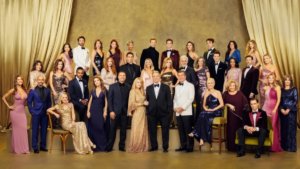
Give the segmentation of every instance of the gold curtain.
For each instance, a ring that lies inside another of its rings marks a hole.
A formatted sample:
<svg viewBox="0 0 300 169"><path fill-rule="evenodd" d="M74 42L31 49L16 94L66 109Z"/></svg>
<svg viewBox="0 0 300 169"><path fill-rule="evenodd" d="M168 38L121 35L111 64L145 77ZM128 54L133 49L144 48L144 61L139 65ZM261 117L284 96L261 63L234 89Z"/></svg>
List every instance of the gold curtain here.
<svg viewBox="0 0 300 169"><path fill-rule="evenodd" d="M269 53L271 56L275 65L276 65L279 71L281 76L288 74L293 76L294 81L296 86L299 91L300 87L300 60L299 56L300 52L300 14L299 7L300 9L300 4L299 0L242 0L243 7L246 23L250 38L256 40L259 50L261 54Z"/></svg>
<svg viewBox="0 0 300 169"><path fill-rule="evenodd" d="M21 74L24 78L27 85L28 83L28 76L31 68L35 60L41 60L44 65L44 71L48 74L52 68L53 61L57 57L61 50L62 46L65 42L67 38L73 0L0 0L0 59L0 75L1 73L0 92L2 95L14 86L13 81L16 75ZM6 125L7 121L7 116L8 110L1 100L0 115L0 124Z"/></svg>

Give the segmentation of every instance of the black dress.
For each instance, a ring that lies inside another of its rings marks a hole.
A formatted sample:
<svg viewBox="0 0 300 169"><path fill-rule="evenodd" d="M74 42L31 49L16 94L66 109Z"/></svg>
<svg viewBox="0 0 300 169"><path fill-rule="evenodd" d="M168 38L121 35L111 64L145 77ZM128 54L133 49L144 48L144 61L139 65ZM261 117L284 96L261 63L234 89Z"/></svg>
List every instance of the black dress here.
<svg viewBox="0 0 300 169"><path fill-rule="evenodd" d="M203 111L200 113L196 123L194 127L194 132L193 130L194 137L199 141L201 138L204 142L208 142L211 143L212 124L214 117L220 117L222 114L222 109L218 109L218 110L211 112ZM206 106L210 109L212 109L220 105L218 98L215 97L211 94L207 96L206 101Z"/></svg>
<svg viewBox="0 0 300 169"><path fill-rule="evenodd" d="M93 151L105 151L106 146L107 142L107 135L105 125L105 120L103 116L103 111L105 104L105 100L106 94L105 92L101 92L99 95L99 98L96 94L96 92L95 90L91 92L92 101L90 111L91 115L88 121L88 134L92 142L96 145L96 149Z"/></svg>
<svg viewBox="0 0 300 169"><path fill-rule="evenodd" d="M100 73L103 67L103 64L104 56L101 56L97 51L94 59L94 62L99 71ZM93 75L95 76L97 73L95 69L93 67Z"/></svg>
<svg viewBox="0 0 300 169"><path fill-rule="evenodd" d="M281 132L281 146L283 150L292 152L296 152L297 148L296 136L297 128L297 111L298 93L296 88L293 88L288 90L282 89L281 94L281 101L279 109L280 122L281 126L280 130ZM281 109L290 109L290 111L288 115L284 115L281 113Z"/></svg>
<svg viewBox="0 0 300 169"><path fill-rule="evenodd" d="M189 67L194 68L194 61L189 54L190 53L187 53L188 61L188 65Z"/></svg>

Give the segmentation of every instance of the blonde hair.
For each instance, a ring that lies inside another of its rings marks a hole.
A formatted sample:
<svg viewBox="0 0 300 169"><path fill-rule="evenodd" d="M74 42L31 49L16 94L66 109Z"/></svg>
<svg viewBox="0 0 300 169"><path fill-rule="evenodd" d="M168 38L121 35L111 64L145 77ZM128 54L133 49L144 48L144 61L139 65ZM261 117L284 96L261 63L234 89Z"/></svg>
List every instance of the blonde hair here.
<svg viewBox="0 0 300 169"><path fill-rule="evenodd" d="M68 102L70 102L70 101L68 93L64 92L62 92L59 94L58 105L61 105L62 103L62 99L63 95L66 95L68 99Z"/></svg>
<svg viewBox="0 0 300 169"><path fill-rule="evenodd" d="M229 80L226 84L226 91L229 91L229 87L233 82L235 85L235 90L236 92L239 88L239 85L236 81L231 79L232 80Z"/></svg>
<svg viewBox="0 0 300 169"><path fill-rule="evenodd" d="M213 82L211 83L215 84L215 82L214 78L208 78L207 80L207 84L209 82Z"/></svg>
<svg viewBox="0 0 300 169"><path fill-rule="evenodd" d="M148 59L145 59L144 65L144 69L146 69L146 62L149 61L151 62L151 64L150 68L153 72L154 68L153 63L151 59L150 58L146 58Z"/></svg>
<svg viewBox="0 0 300 169"><path fill-rule="evenodd" d="M257 50L257 45L256 41L252 39L253 40L250 40L247 42L245 54L246 57L249 53L251 49L250 47L250 43L253 43L253 47L256 52Z"/></svg>
<svg viewBox="0 0 300 169"><path fill-rule="evenodd" d="M166 69L166 65L168 61L171 61L170 69L173 69L173 63L172 59L167 57L167 59L166 57L163 61L162 71Z"/></svg>
<svg viewBox="0 0 300 169"><path fill-rule="evenodd" d="M274 78L274 87L279 86L279 85L276 79L276 74L272 72L271 74L270 72L269 76L268 74L266 78L267 78L267 85L269 86L270 85L269 80L269 79L272 75Z"/></svg>
<svg viewBox="0 0 300 169"><path fill-rule="evenodd" d="M263 59L263 63L265 66L264 57L268 56L266 57L269 57L271 60L271 62L269 63L273 64L273 61L271 56L267 53L265 54L264 54L262 58Z"/></svg>
<svg viewBox="0 0 300 169"><path fill-rule="evenodd" d="M140 91L143 95L145 94L144 89L144 83L142 78L141 77L137 77L134 81L132 86L131 89L132 90L136 90ZM136 85L138 82L138 80L141 84L141 87L138 89L136 86Z"/></svg>

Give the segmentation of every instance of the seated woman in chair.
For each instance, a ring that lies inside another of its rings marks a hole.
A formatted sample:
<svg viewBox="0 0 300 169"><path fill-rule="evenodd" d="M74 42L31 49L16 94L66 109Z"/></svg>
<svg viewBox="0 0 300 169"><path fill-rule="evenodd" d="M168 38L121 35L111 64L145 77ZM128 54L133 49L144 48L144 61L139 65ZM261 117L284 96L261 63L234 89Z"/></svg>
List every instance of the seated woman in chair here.
<svg viewBox="0 0 300 169"><path fill-rule="evenodd" d="M194 137L199 141L199 145L201 146L205 143L203 142L207 142L211 143L212 123L214 118L216 117L220 117L222 114L222 109L224 105L221 92L217 90L214 89L215 81L213 78L209 78L208 80L207 78L207 88L204 95L203 102L203 110L199 115L196 123L194 128L195 128L193 132L189 134L190 137Z"/></svg>
<svg viewBox="0 0 300 169"><path fill-rule="evenodd" d="M86 126L84 122L75 122L75 114L74 107L72 103L69 103L69 99L67 93L63 92L60 95L58 105L55 105L55 106L48 109L47 112L54 115L58 118L61 117L61 125L64 130L67 130L71 132L73 137L73 142L75 150L78 154L93 154L93 152L91 148L96 148L94 144L91 141L88 136Z"/></svg>

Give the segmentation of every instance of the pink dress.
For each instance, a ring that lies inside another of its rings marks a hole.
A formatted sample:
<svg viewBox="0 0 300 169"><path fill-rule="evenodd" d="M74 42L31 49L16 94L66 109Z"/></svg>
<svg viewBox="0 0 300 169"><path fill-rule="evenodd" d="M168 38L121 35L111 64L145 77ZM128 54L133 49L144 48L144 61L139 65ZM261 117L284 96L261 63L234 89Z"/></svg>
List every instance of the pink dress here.
<svg viewBox="0 0 300 169"><path fill-rule="evenodd" d="M271 151L275 152L279 152L282 151L280 140L280 127L278 115L278 109L275 115L272 114L272 112L276 104L277 100L277 99L281 99L279 98L277 98L277 94L275 89L273 88L271 88L265 92L265 102L262 109L265 111L266 111L268 117L271 118L272 126L274 134L273 137L273 143L271 147Z"/></svg>
<svg viewBox="0 0 300 169"><path fill-rule="evenodd" d="M239 86L242 84L240 84L242 75L242 70L239 68L232 68L230 69L229 69L225 78L224 92L225 90L225 86L226 86L228 81L232 80L236 81Z"/></svg>
<svg viewBox="0 0 300 169"><path fill-rule="evenodd" d="M265 83L261 82L266 80L268 75L273 72L271 72L271 71L265 68L261 68L263 69L260 71L262 71L259 78L263 81L261 81L260 80L259 85L260 101L260 105L264 105L265 96L264 92L265 93L264 91Z"/></svg>
<svg viewBox="0 0 300 169"><path fill-rule="evenodd" d="M10 118L12 125L12 130L11 147L13 152L17 154L29 153L28 135L27 132L27 120L25 111L25 107L24 105L27 98L27 94L23 99L17 92L14 97L14 109L10 111Z"/></svg>
<svg viewBox="0 0 300 169"><path fill-rule="evenodd" d="M64 56L64 63L65 67L64 65L64 71L65 71L70 74L73 74L72 61L72 60L68 55L64 54L65 58Z"/></svg>

